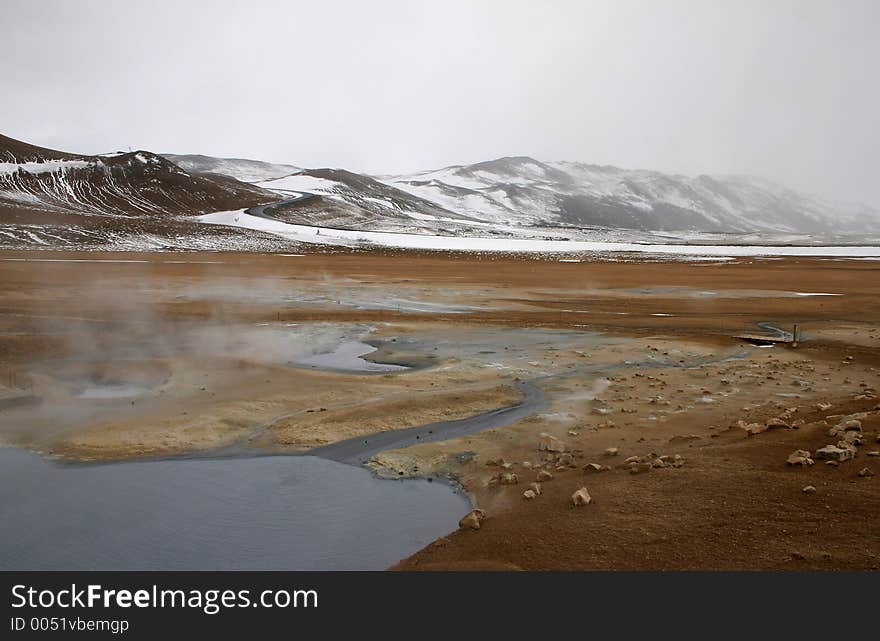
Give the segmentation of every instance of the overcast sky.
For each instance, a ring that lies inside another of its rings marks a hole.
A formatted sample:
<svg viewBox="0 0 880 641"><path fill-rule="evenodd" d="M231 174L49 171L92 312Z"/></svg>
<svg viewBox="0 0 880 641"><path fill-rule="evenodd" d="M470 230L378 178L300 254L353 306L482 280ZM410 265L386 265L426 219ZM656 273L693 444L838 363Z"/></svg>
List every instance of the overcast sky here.
<svg viewBox="0 0 880 641"><path fill-rule="evenodd" d="M687 173L750 173L837 198L879 205L880 93L880 1L767 0L515 1L324 0L175 2L1 0L0 133L41 145L88 154L132 147L156 151L245 157L378 173L409 171L512 155L530 155L543 160L571 160Z"/></svg>

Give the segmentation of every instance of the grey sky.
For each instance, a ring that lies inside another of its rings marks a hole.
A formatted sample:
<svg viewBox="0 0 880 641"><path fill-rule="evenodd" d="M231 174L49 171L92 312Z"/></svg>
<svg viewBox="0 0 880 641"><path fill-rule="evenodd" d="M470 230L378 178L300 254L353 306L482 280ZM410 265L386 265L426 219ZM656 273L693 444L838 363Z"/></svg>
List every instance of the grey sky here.
<svg viewBox="0 0 880 641"><path fill-rule="evenodd" d="M563 159L690 173L753 173L820 194L879 205L880 93L880 1L794 0L490 1L246 1L178 2L0 0L1 133L46 146L93 154L128 147L159 151L245 157L380 173L412 170L521 154L548 160Z"/></svg>

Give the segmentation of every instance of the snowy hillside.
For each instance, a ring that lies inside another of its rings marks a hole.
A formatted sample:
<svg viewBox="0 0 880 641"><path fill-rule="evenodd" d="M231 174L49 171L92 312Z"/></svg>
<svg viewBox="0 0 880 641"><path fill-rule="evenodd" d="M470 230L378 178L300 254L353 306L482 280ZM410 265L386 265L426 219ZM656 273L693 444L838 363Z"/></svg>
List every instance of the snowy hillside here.
<svg viewBox="0 0 880 641"><path fill-rule="evenodd" d="M456 233L482 223L443 208L435 203L379 181L371 177L339 169L311 169L277 179L256 183L261 187L285 195L308 193L316 197L276 214L290 222L309 225L313 224L354 229L414 231Z"/></svg>
<svg viewBox="0 0 880 641"><path fill-rule="evenodd" d="M189 173L162 157L146 151L124 152L99 156L78 155L39 147L0 135L0 246L23 244L46 246L125 246L132 238L150 238L146 246L179 246L183 237L204 236L204 227L184 219L203 213L242 208L277 200L276 194L222 175ZM211 239L190 239L183 244L202 246ZM219 230L210 236L242 236L241 232L232 233Z"/></svg>
<svg viewBox="0 0 880 641"><path fill-rule="evenodd" d="M760 230L815 233L880 229L880 213L865 207L843 205L804 195L762 179L741 176L691 177L641 170L627 170L614 167L565 162L543 162L527 157L509 157L465 166L456 166L404 176L383 176L379 180L460 214L488 221L517 225L538 225L716 232L751 232Z"/></svg>
<svg viewBox="0 0 880 641"><path fill-rule="evenodd" d="M48 149L0 136L0 247L27 246L252 249L275 250L300 237L277 225L308 227L307 237L318 234L318 228L341 231L345 244L352 241L345 233L390 233L462 240L462 247L475 238L481 248L511 241L542 247L545 242L591 243L595 242L710 245L851 245L876 244L880 229L880 213L867 208L842 205L806 195L755 177L692 177L569 162L542 162L528 157L512 157L401 176L374 177L339 169L299 169L292 165L199 156L164 156L142 151L86 156ZM432 247L453 241L408 241L414 247ZM277 205L244 217L243 210L268 203ZM225 224L203 225L194 217L213 212L223 212L204 221Z"/></svg>
<svg viewBox="0 0 880 641"><path fill-rule="evenodd" d="M253 183L282 177L302 170L294 165L273 163L255 160L232 158L223 158L192 154L194 155L160 154L165 158L190 173L215 173L229 176L243 182Z"/></svg>

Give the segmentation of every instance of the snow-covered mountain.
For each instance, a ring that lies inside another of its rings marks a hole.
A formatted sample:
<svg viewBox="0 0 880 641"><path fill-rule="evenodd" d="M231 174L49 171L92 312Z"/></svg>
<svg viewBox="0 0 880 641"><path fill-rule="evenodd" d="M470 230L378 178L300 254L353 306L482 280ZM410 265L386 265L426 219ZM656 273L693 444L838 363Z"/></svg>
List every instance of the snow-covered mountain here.
<svg viewBox="0 0 880 641"><path fill-rule="evenodd" d="M473 218L445 209L431 201L409 193L368 176L339 169L307 169L282 178L260 182L258 186L285 195L306 193L316 196L293 206L277 211L274 215L292 223L354 229L374 230L421 231L428 233L456 233L480 223Z"/></svg>
<svg viewBox="0 0 880 641"><path fill-rule="evenodd" d="M199 214L238 209L277 200L278 194L217 174L191 174L162 157L147 151L122 152L98 156L81 155L39 147L0 135L0 245L20 243L50 246L100 245L138 236L151 238L149 245L178 245L177 239L187 235L204 235L203 226L185 219ZM224 236L236 235L221 231Z"/></svg>
<svg viewBox="0 0 880 641"><path fill-rule="evenodd" d="M690 177L650 171L566 162L543 162L527 157L507 157L471 165L455 166L408 175L378 177L385 183L434 203L460 215L511 225L621 228L643 230L678 230L712 232L746 232L763 231L821 233L880 229L880 212L863 206L844 205L799 193L760 178L741 176L706 176Z"/></svg>
<svg viewBox="0 0 880 641"><path fill-rule="evenodd" d="M292 165L199 156L159 155L144 151L88 156L46 149L0 136L0 246L41 245L45 246L158 247L273 250L285 244L259 225L200 225L196 215L239 210L284 199L284 204L259 215L289 224L369 232L389 232L470 238L587 241L740 244L744 243L853 244L875 242L880 229L880 213L867 207L844 205L799 193L760 178L736 176L685 176L568 162L544 162L526 157L510 157L407 175L369 176L340 169L299 169Z"/></svg>
<svg viewBox="0 0 880 641"><path fill-rule="evenodd" d="M190 173L212 173L226 175L243 182L254 183L279 178L302 170L298 167L293 165L267 162L256 160L233 158L224 158L200 155L160 154L165 158Z"/></svg>

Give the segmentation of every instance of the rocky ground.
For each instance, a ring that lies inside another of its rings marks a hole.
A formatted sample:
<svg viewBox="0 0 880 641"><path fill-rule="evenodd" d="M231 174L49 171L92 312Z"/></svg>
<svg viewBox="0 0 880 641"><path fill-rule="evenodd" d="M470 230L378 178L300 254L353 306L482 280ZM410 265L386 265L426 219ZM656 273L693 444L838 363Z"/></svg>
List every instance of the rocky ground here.
<svg viewBox="0 0 880 641"><path fill-rule="evenodd" d="M597 261L576 263L496 257L342 253L299 256L201 253L172 254L0 252L0 441L80 461L159 456L234 447L243 451L302 451L356 435L466 417L518 402L517 382L529 381L544 391L546 407L510 425L464 437L379 454L370 463L380 475L447 475L463 485L477 508L460 529L399 564L399 569L789 569L876 568L880 562L880 508L877 377L880 360L880 283L875 262L807 259L670 262ZM320 371L297 360L348 339L366 340L379 349L369 359L412 366L411 370L370 373ZM767 321L780 328L801 325L801 344L761 347L736 338ZM89 385L105 390L124 384L137 389L133 395L89 399Z"/></svg>

